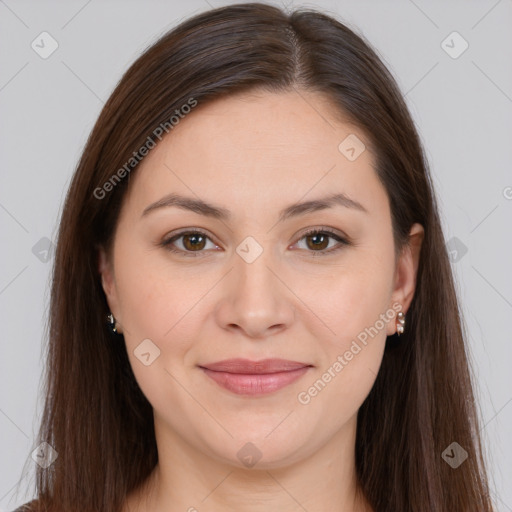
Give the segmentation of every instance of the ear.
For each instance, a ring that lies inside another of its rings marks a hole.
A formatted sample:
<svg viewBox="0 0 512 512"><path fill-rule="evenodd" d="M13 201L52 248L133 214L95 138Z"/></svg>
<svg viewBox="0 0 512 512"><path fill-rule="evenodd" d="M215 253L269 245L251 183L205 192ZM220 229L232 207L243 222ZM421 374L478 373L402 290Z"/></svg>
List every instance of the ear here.
<svg viewBox="0 0 512 512"><path fill-rule="evenodd" d="M408 243L404 246L395 270L395 282L390 304L400 303L402 306L402 311L406 314L414 295L421 248L424 237L424 228L420 223L414 223L410 230ZM395 322L388 322L387 335L392 335L396 333L396 327Z"/></svg>
<svg viewBox="0 0 512 512"><path fill-rule="evenodd" d="M100 246L98 249L98 268L101 278L102 285L110 310L118 322L121 323L119 302L117 294L117 290L115 282L115 278L112 264L104 248Z"/></svg>

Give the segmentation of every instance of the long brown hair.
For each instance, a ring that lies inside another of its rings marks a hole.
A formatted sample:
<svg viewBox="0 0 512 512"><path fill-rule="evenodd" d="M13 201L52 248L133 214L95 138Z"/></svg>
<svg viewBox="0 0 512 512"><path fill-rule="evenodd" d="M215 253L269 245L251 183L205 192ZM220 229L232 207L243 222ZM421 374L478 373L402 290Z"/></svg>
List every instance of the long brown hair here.
<svg viewBox="0 0 512 512"><path fill-rule="evenodd" d="M407 244L410 226L417 221L425 230L417 278L416 292L407 315L407 329L398 341L394 335L388 338L382 365L374 386L358 413L356 464L360 486L370 504L379 512L490 512L492 508L484 468L462 322L428 166L415 127L394 79L366 40L335 19L308 8L287 13L273 6L251 2L215 9L186 20L149 47L125 73L103 109L88 140L70 186L61 219L53 272L45 381L45 403L38 441L50 444L59 456L48 469L37 467L36 480L39 509L55 511L119 511L129 493L144 482L158 461L151 406L138 386L130 366L124 342L114 342L104 322L108 309L98 270L98 246L110 250L122 201L132 174L138 169L132 156L154 136L156 127L165 126L170 133L169 119L192 99L200 105L225 95L258 88L271 91L306 90L321 92L337 106L340 114L365 131L376 153L376 171L389 196L396 253ZM468 458L456 469L443 460L442 453L455 441L468 453Z"/></svg>

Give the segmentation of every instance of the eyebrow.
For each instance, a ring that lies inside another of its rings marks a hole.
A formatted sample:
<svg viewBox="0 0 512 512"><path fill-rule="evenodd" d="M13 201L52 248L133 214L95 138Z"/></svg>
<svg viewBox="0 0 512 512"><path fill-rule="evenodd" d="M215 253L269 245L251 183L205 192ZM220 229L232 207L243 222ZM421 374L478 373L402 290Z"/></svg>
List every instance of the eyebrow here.
<svg viewBox="0 0 512 512"><path fill-rule="evenodd" d="M208 203L202 200L183 196L173 193L171 193L146 207L142 213L141 218L147 215L151 212L164 207L176 207L205 216L227 221L231 219L232 215L230 211L222 207ZM336 193L328 196L300 203L293 204L285 208L280 212L279 217L280 222L290 218L313 212L331 208L335 206L340 206L357 210L369 214L368 210L360 203L350 198L346 195L342 193Z"/></svg>

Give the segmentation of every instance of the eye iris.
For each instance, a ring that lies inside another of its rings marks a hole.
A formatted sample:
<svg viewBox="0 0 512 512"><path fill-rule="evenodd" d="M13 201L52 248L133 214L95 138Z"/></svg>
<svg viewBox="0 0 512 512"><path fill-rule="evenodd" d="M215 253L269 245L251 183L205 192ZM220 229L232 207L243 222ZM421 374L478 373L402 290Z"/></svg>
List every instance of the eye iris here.
<svg viewBox="0 0 512 512"><path fill-rule="evenodd" d="M329 246L328 245L328 241L329 237L323 234L319 233L320 234L316 234L310 235L306 237L308 241L308 245L309 248L320 249L324 249ZM313 242L313 245L310 245L309 242L312 239L317 240L317 242ZM319 240L322 239L321 241Z"/></svg>
<svg viewBox="0 0 512 512"><path fill-rule="evenodd" d="M204 236L196 233L196 234L183 235L183 244L186 249L192 251L204 248L205 240ZM191 241L191 246L190 244Z"/></svg>

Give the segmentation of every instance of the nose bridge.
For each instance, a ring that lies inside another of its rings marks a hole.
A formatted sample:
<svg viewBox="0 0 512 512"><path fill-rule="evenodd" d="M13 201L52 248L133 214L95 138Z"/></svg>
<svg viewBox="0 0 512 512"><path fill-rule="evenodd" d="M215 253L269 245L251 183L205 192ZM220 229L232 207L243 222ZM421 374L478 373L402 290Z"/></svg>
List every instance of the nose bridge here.
<svg viewBox="0 0 512 512"><path fill-rule="evenodd" d="M239 299L252 298L264 298L267 302L275 300L274 294L280 292L275 289L275 277L269 268L276 266L273 256L274 252L270 244L270 237L261 243L252 236L248 236L237 246L236 251L234 278L237 280L235 288L241 296Z"/></svg>
<svg viewBox="0 0 512 512"><path fill-rule="evenodd" d="M275 251L269 246L270 242L260 243L253 237L247 237L236 248L236 252L233 256L233 268L229 275L230 283L222 300L222 304L218 311L218 320L225 327L231 327L237 326L248 335L253 337L264 336L266 331L271 328L282 327L289 324L293 319L293 307L286 292L286 288L275 275L277 269L279 265L275 257Z"/></svg>

